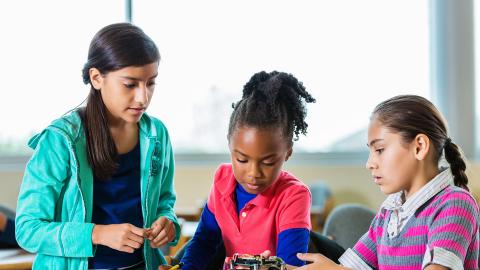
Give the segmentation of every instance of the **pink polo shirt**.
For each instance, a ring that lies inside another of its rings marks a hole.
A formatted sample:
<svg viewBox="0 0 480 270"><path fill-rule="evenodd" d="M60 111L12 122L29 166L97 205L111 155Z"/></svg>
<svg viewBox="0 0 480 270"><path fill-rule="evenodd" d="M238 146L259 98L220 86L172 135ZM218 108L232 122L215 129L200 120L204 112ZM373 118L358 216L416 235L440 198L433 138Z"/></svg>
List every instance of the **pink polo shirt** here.
<svg viewBox="0 0 480 270"><path fill-rule="evenodd" d="M238 215L236 210L235 195L235 189L237 182L234 176L231 164L222 164L216 171L207 204L208 208L214 215L221 230L227 256L231 256L235 253L259 254L266 250L270 250L275 256L279 233L287 229L300 228L311 229L310 217L311 195L308 187L294 176L285 171L281 172L279 178L267 189L248 202Z"/></svg>

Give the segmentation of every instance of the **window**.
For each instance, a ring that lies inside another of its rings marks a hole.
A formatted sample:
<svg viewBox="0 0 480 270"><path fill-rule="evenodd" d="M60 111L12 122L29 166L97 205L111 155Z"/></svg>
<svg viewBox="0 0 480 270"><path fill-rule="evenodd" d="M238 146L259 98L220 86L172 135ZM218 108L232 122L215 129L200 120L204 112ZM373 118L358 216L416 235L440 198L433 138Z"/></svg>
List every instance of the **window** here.
<svg viewBox="0 0 480 270"><path fill-rule="evenodd" d="M317 100L308 110L309 134L296 142L297 151L316 152L365 151L365 130L371 110L379 102L396 94L415 93L429 98L428 0L387 1L379 0L256 1L252 0L228 2L218 0L192 1L133 1L133 22L143 28L158 44L162 57L156 91L149 113L162 119L168 126L176 153L226 153L226 132L232 103L240 99L242 87L254 72L276 70L290 72L300 79ZM4 42L0 51L1 73L9 76L2 82L3 104L0 108L1 121L0 134L0 155L27 153L26 141L32 134L41 130L51 121L81 103L87 95L89 88L82 83L81 70L86 59L89 43L94 34L105 25L124 20L124 1L84 1L68 3L58 1L8 1L2 5L1 24L13 26L2 28Z"/></svg>
<svg viewBox="0 0 480 270"><path fill-rule="evenodd" d="M0 53L1 64L0 69L2 75L2 105L0 109L1 124L0 129L0 155L16 155L29 153L26 143L30 136L46 127L50 122L78 105L86 98L89 88L83 84L81 74L82 67L86 61L89 43L94 34L102 27L110 23L123 21L125 11L123 3L115 0L97 1L92 0L68 2L59 0L43 1L32 1L19 0L3 2L0 23L2 27L2 41Z"/></svg>
<svg viewBox="0 0 480 270"><path fill-rule="evenodd" d="M398 94L415 93L429 98L428 1L343 0L339 1L257 1L253 0L230 2L210 1L138 1L133 8L133 22L139 25L157 42L163 58L160 67L157 91L149 109L151 114L156 115L166 122L178 151L225 152L227 127L232 103L240 98L243 86L254 72L277 70L290 72L300 79L318 102L308 107L308 137L301 137L296 146L298 150L311 152L346 151L365 150L366 132L369 116L375 105L385 99Z"/></svg>

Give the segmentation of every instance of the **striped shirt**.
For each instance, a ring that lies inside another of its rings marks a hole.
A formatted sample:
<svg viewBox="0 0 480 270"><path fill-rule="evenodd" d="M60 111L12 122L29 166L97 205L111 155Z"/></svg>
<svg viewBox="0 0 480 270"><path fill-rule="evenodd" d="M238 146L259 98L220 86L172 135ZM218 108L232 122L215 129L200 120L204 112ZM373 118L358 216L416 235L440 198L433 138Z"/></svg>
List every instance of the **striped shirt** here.
<svg viewBox="0 0 480 270"><path fill-rule="evenodd" d="M471 194L464 190L453 185L453 177L450 170L446 169L439 174L403 203L403 192L390 195L383 204L379 212L374 219L368 231L352 249L348 249L339 260L342 265L356 269L422 269L430 264L437 264L453 269L479 269L479 211L478 206Z"/></svg>

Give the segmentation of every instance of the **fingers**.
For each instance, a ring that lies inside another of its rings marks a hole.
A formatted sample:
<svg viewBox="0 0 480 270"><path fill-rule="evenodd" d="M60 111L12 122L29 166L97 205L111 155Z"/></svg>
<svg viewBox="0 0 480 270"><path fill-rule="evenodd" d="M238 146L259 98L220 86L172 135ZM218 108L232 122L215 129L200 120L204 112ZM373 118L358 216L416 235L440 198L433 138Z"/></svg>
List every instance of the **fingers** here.
<svg viewBox="0 0 480 270"><path fill-rule="evenodd" d="M140 244L141 246L144 242L144 240L143 236L140 236L134 233L131 232L127 234L127 240L135 241L135 242Z"/></svg>
<svg viewBox="0 0 480 270"><path fill-rule="evenodd" d="M158 269L159 270L167 270L171 268L171 266L165 265L160 265Z"/></svg>
<svg viewBox="0 0 480 270"><path fill-rule="evenodd" d="M267 258L271 255L271 251L270 250L266 250L260 254L262 257Z"/></svg>
<svg viewBox="0 0 480 270"><path fill-rule="evenodd" d="M124 224L124 231L122 239L120 243L120 251L128 252L129 253L133 253L135 249L137 249L141 248L144 242L144 237L143 239L144 231L146 230L142 229L130 224Z"/></svg>
<svg viewBox="0 0 480 270"><path fill-rule="evenodd" d="M147 229L140 228L133 225L130 225L130 228L131 232L142 238L145 236L146 230Z"/></svg>
<svg viewBox="0 0 480 270"><path fill-rule="evenodd" d="M163 245L167 243L173 239L174 237L174 235L173 224L169 226L167 226L162 230L160 232L151 243L152 247L158 247Z"/></svg>
<svg viewBox="0 0 480 270"><path fill-rule="evenodd" d="M153 223L151 228L148 234L148 239L151 241L150 244L152 248L157 248L169 242L174 238L175 234L175 230L173 222L168 219L165 217L160 217L158 220Z"/></svg>
<svg viewBox="0 0 480 270"><path fill-rule="evenodd" d="M123 245L126 246L136 249L139 249L143 244L144 243L140 243L136 241L129 239L127 239L123 241Z"/></svg>
<svg viewBox="0 0 480 270"><path fill-rule="evenodd" d="M120 247L118 250L124 252L129 253L133 253L135 249L131 248L133 247L125 246Z"/></svg>
<svg viewBox="0 0 480 270"><path fill-rule="evenodd" d="M161 217L155 221L152 225L149 232L148 239L152 241L157 237L160 232L165 226L168 221L169 220L164 217Z"/></svg>
<svg viewBox="0 0 480 270"><path fill-rule="evenodd" d="M306 253L297 253L297 258L304 261L313 262L317 262L322 260L323 258L324 257L320 254Z"/></svg>

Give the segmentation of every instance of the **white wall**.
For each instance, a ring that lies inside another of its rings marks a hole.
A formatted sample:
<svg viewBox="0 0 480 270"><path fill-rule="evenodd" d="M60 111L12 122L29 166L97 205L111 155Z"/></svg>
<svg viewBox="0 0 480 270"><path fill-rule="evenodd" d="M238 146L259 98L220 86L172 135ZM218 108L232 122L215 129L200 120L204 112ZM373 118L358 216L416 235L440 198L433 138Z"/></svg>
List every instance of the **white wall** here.
<svg viewBox="0 0 480 270"><path fill-rule="evenodd" d="M368 171L362 166L348 166L294 165L287 164L285 168L298 177L307 184L311 184L318 180L322 180L331 187L336 204L351 202L361 203L377 210L385 197L373 182ZM206 166L185 166L179 165L176 169L175 186L177 193L177 202L176 207L178 211L185 212L191 212L196 210L207 197L209 191L216 165ZM23 172L0 172L0 203L4 204L11 207L15 207ZM470 178L470 187L478 199L480 192L480 164L472 164L467 172Z"/></svg>

